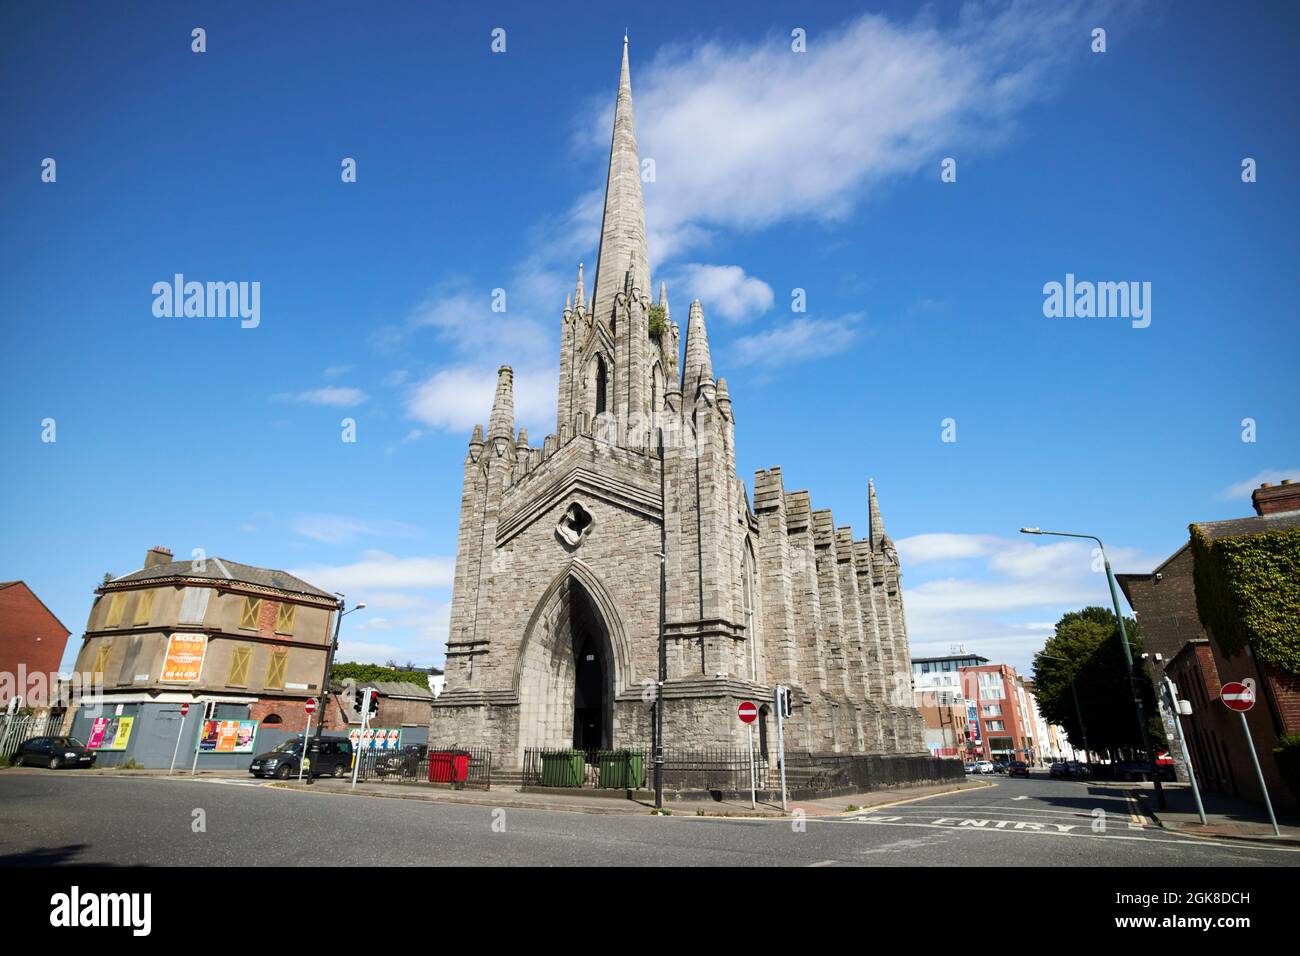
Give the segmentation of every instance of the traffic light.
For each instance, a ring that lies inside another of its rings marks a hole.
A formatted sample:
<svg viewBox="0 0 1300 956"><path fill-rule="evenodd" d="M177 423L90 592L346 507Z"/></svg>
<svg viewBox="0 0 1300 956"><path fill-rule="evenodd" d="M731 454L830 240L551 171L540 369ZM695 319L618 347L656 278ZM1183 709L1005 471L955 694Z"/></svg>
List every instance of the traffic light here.
<svg viewBox="0 0 1300 956"><path fill-rule="evenodd" d="M362 711L365 692L361 689L356 689L354 692L354 710L359 713Z"/></svg>
<svg viewBox="0 0 1300 956"><path fill-rule="evenodd" d="M379 707L379 699L377 691L371 688L369 703L369 716L373 717L377 715Z"/></svg>
<svg viewBox="0 0 1300 956"><path fill-rule="evenodd" d="M791 717L792 711L792 695L790 689L783 685L777 685L776 690L776 704L780 715L783 719Z"/></svg>

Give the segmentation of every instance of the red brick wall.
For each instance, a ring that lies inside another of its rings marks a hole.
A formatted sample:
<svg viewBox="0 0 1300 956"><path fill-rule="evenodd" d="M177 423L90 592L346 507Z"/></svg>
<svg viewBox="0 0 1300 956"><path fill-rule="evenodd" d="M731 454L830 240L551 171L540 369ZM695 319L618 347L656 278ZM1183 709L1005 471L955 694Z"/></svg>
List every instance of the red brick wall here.
<svg viewBox="0 0 1300 956"><path fill-rule="evenodd" d="M32 687L48 693L50 686L48 675L58 671L65 649L69 633L24 583L18 582L0 590L0 672L15 675L11 680L17 681L21 665L27 674L42 673L47 679ZM0 705L5 702L8 681L0 682ZM28 704L44 707L48 701L34 699L35 694L29 694Z"/></svg>
<svg viewBox="0 0 1300 956"><path fill-rule="evenodd" d="M1287 734L1300 733L1300 676L1283 672L1266 664L1262 669L1266 677L1276 705L1279 717Z"/></svg>

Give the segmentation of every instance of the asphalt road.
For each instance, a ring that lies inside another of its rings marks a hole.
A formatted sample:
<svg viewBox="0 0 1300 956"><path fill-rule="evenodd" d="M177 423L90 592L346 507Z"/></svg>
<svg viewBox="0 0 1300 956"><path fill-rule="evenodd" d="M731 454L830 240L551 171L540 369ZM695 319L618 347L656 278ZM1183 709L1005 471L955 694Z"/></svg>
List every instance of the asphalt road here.
<svg viewBox="0 0 1300 956"><path fill-rule="evenodd" d="M995 787L944 795L875 810L852 818L809 818L802 830L787 820L743 820L694 817L692 804L675 804L675 816L607 815L425 803L417 801L285 790L244 782L79 775L76 771L0 771L0 866L105 865L364 865L905 866L1300 866L1300 851L1178 836L1133 821L1134 807L1120 789L1073 781L997 778Z"/></svg>

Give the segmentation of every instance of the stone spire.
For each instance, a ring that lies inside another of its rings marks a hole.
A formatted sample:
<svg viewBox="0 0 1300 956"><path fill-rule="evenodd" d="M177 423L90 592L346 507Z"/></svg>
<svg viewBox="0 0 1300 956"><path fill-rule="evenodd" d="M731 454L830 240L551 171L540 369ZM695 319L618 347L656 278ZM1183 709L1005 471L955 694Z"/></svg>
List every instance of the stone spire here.
<svg viewBox="0 0 1300 956"><path fill-rule="evenodd" d="M583 263L579 264L577 281L574 296L574 308L579 309L583 308L585 303L585 297L583 267Z"/></svg>
<svg viewBox="0 0 1300 956"><path fill-rule="evenodd" d="M695 401L699 387L706 382L712 382L713 376L710 353L702 306L698 299L690 304L686 342L682 392L684 401L689 405Z"/></svg>
<svg viewBox="0 0 1300 956"><path fill-rule="evenodd" d="M666 289L666 282L661 280L659 293L658 304L664 309L664 322L666 328L671 318Z"/></svg>
<svg viewBox="0 0 1300 956"><path fill-rule="evenodd" d="M626 272L630 269L633 275L633 284L644 293L649 294L650 284L639 161L636 141L627 42L625 36L612 140L596 277L591 310L601 321L607 321L612 314L615 297L624 287Z"/></svg>
<svg viewBox="0 0 1300 956"><path fill-rule="evenodd" d="M513 373L510 366L502 365L498 372L498 378L489 423L487 436L489 441L496 438L504 438L513 444L514 434Z"/></svg>
<svg viewBox="0 0 1300 956"><path fill-rule="evenodd" d="M884 525L877 498L873 479L869 479L869 528L870 540L873 550L879 550L882 541L886 536Z"/></svg>

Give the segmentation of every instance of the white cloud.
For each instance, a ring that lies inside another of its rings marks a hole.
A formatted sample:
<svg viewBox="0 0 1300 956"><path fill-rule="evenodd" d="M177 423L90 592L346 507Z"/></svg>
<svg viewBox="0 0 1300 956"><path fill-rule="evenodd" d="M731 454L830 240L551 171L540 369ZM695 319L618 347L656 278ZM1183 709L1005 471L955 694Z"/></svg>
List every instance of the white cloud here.
<svg viewBox="0 0 1300 956"><path fill-rule="evenodd" d="M796 362L818 358L838 353L850 345L861 334L858 325L863 315L853 314L838 319L828 320L805 318L782 320L771 330L739 338L732 343L732 363L737 367L749 365L772 369Z"/></svg>
<svg viewBox="0 0 1300 956"><path fill-rule="evenodd" d="M728 320L743 320L753 318L771 309L774 301L773 291L769 285L756 277L746 275L744 269L736 265L712 265L693 263L682 266L669 282L670 295L673 289L684 291L686 300L700 299L705 306L707 315L717 314Z"/></svg>
<svg viewBox="0 0 1300 956"><path fill-rule="evenodd" d="M971 2L949 17L932 8L907 22L869 13L813 35L808 55L792 55L787 31L748 43L705 42L664 48L651 64L635 63L633 79L641 154L656 161L656 181L645 186L651 252L660 262L700 243L717 228L756 229L787 220L842 220L868 195L896 178L929 172L937 181L939 160L946 156L966 158L993 150L1014 130L1018 112L1053 93L1070 57L1084 50L1095 3L1070 2L994 4ZM584 124L582 139L585 148L607 150L613 107L606 93L597 122ZM590 218L600 199L587 194L576 204L573 219Z"/></svg>
<svg viewBox="0 0 1300 956"><path fill-rule="evenodd" d="M408 398L407 411L409 415L424 424L453 431L468 433L476 423L487 426L497 380L497 368L466 365L446 368L435 373L415 387ZM534 438L540 439L553 427L558 370L551 368L515 368L513 379L516 428L523 426L532 429Z"/></svg>
<svg viewBox="0 0 1300 956"><path fill-rule="evenodd" d="M939 561L957 560L988 555L1000 539L987 535L943 533L932 533L912 536L898 540L897 547L902 561L908 566Z"/></svg>
<svg viewBox="0 0 1300 956"><path fill-rule="evenodd" d="M372 521L336 515L322 514L298 514L291 519L291 527L298 534L313 540L331 544L345 542L359 537L380 535L411 538L422 536L421 528L388 519Z"/></svg>
<svg viewBox="0 0 1300 956"><path fill-rule="evenodd" d="M451 586L454 573L454 560L450 558L430 557L399 558L380 550L368 550L363 553L362 559L351 564L338 566L319 565L294 569L290 573L325 590L346 593L351 600L365 600L364 590L374 588L380 589L447 588Z"/></svg>
<svg viewBox="0 0 1300 956"><path fill-rule="evenodd" d="M327 386L293 393L279 393L272 397L278 401L334 407L351 407L364 403L368 397L359 387Z"/></svg>
<svg viewBox="0 0 1300 956"><path fill-rule="evenodd" d="M1265 482L1277 484L1284 479L1290 479L1294 481L1300 481L1300 467L1288 469L1266 469L1249 478L1231 485L1220 493L1219 498L1224 500L1249 499L1253 491Z"/></svg>
<svg viewBox="0 0 1300 956"><path fill-rule="evenodd" d="M1034 652L1042 647L1062 613L1092 605L1110 607L1108 584L1088 542L1076 541L1043 543L989 535L940 533L913 536L898 542L905 577L905 605L912 655L943 654L955 643L997 662L1007 662L1027 673ZM1150 569L1160 561L1130 548L1114 547L1108 552L1113 564L1121 568ZM957 560L971 561L968 572L916 582L929 564ZM913 566L921 566L919 574L906 573Z"/></svg>

